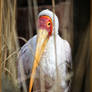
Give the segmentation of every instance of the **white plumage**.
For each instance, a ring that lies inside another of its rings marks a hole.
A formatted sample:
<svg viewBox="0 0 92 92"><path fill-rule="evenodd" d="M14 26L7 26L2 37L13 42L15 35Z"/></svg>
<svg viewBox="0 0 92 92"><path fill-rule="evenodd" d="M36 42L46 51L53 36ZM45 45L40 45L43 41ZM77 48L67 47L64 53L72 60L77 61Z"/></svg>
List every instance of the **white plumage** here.
<svg viewBox="0 0 92 92"><path fill-rule="evenodd" d="M69 92L70 85L71 79L71 77L67 78L67 76L68 76L71 69L72 69L72 65L71 50L69 43L65 40L64 40L59 36L58 31L59 24L57 16L55 14L55 19L56 35L56 45L57 49L56 47L57 59L57 65L60 78L60 84L59 84L63 90L63 92ZM25 80L30 77L30 70L32 70L32 68L34 57L33 55L35 54L36 45L37 35L35 36L28 41L21 49L19 53L18 62L18 78L21 84L23 78L24 81ZM50 37L46 46L43 54L41 58L40 62L42 69L42 70L47 77L48 75L51 79L55 80L56 74L56 68L55 53L54 37L53 33L51 37ZM45 10L41 12L40 11L39 16L45 15L48 15L53 21L53 13L49 10ZM21 76L21 72L20 65L22 65L23 63L23 67L25 75L26 76ZM39 67L38 65L37 72L39 75L39 71L40 67L39 69L40 65ZM33 51L31 53L31 47ZM55 91L50 91L53 92Z"/></svg>

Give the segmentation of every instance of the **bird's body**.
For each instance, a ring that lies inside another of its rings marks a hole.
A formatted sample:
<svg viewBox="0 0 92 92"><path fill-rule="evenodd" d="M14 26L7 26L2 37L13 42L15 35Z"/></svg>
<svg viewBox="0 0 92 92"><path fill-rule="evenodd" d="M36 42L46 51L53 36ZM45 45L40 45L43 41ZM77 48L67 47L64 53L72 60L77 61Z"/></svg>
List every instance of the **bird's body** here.
<svg viewBox="0 0 92 92"><path fill-rule="evenodd" d="M72 68L71 63L71 49L69 43L67 41L62 39L58 34L57 32L55 39L56 37L56 42L55 44L54 37L54 35L50 36L45 48L42 55L40 59L39 65L38 65L36 73L35 80L38 79L40 80L40 66L41 68L41 73L42 71L45 77L44 76L44 80L45 80L47 84L44 84L48 86L48 85L53 87L53 86L55 83L56 73L57 75L56 70L57 72L56 67L56 60L57 62L57 66L59 78L59 85L63 91L61 92L69 92L70 82L71 80L66 77L69 75L69 71L68 70ZM29 78L31 73L32 73L32 71L34 56L36 49L37 39L37 35L35 36L28 41L21 49L19 54L18 75L19 80L21 80L21 72L20 65L23 64L23 67L25 75L26 75L24 79L25 81L25 78ZM47 78L45 79L46 76L50 78L50 79L54 81L51 85L49 85L50 83ZM55 45L56 43L56 52L55 54ZM50 90L49 88L48 92L53 92L55 91L50 91ZM55 58L57 53L57 61ZM39 85L38 83L37 85Z"/></svg>

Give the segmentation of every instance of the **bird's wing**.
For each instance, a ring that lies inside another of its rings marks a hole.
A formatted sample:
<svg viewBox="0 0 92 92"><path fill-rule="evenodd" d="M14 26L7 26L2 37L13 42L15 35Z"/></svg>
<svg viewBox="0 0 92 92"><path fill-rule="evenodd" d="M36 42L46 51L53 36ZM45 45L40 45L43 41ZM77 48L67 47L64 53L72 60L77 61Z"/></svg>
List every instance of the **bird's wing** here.
<svg viewBox="0 0 92 92"><path fill-rule="evenodd" d="M17 65L18 63L17 67L18 65L18 80L19 84L28 79L29 77L30 79L30 73L32 69L33 61L36 47L36 42L37 36L32 37L24 46L23 46L19 52L18 59Z"/></svg>
<svg viewBox="0 0 92 92"><path fill-rule="evenodd" d="M69 91L71 87L71 79L73 74L72 71L72 61L71 48L69 44L65 39L64 42L64 46L65 50L66 64L66 77L67 89L65 90L69 90L65 92L69 92Z"/></svg>

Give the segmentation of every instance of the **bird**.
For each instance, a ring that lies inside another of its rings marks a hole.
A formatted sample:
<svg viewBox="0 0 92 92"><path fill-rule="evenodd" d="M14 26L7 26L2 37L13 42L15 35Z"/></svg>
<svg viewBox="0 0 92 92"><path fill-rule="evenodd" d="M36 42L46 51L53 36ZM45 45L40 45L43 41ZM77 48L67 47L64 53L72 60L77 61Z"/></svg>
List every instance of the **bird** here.
<svg viewBox="0 0 92 92"><path fill-rule="evenodd" d="M61 91L59 92L69 92L71 88L72 78L72 62L71 47L68 41L63 39L63 38L59 36L59 21L57 15L50 10L48 9L44 9L46 10L42 10L38 15L37 24L37 34L30 39L29 39L27 43L22 47L21 48L19 52L18 59L18 77L19 85L22 86L23 81L29 79L28 84L29 85L28 88L29 92L32 92L33 88L33 87L37 89L38 90L42 89L41 88L41 83L39 82L41 78L40 74L42 73L43 75L42 80L44 80L45 84L45 92L58 92L60 91L55 91L56 85L56 79L57 79L59 80L57 84ZM44 91L35 91L38 92L42 92ZM36 87L34 87L35 86L36 84ZM57 78L55 77L57 76ZM58 74L58 77L57 75Z"/></svg>

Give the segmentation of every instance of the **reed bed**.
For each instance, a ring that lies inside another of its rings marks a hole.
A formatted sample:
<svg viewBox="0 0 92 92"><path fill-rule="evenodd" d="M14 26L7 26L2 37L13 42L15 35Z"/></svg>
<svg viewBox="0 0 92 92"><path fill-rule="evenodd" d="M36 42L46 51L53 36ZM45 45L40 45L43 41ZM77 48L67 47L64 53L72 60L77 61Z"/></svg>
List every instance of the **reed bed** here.
<svg viewBox="0 0 92 92"><path fill-rule="evenodd" d="M1 39L2 37L2 41L1 45L2 43L2 47L1 51L2 49L2 54L1 58L2 58L1 66L2 70L1 68L2 72L2 84L5 82L5 87L6 86L10 87L9 86L8 83L6 83L5 81L10 80L13 82L11 84L15 86L13 87L17 87L17 66L16 68L17 55L20 47L19 46L17 33L16 28L16 0L2 0L2 5L1 3L2 7L2 35ZM4 88L2 88L3 92L4 92Z"/></svg>

